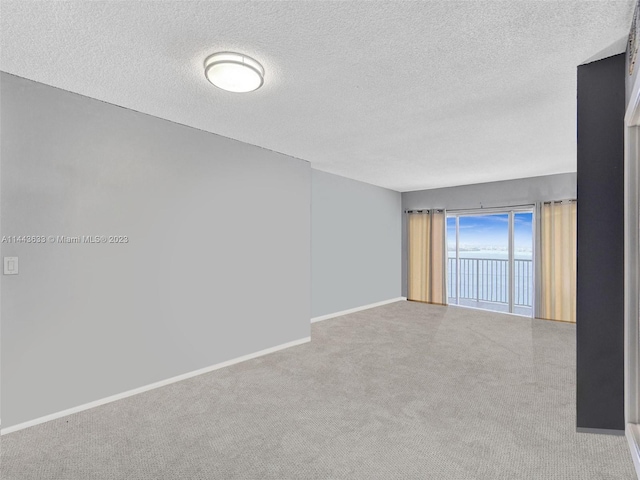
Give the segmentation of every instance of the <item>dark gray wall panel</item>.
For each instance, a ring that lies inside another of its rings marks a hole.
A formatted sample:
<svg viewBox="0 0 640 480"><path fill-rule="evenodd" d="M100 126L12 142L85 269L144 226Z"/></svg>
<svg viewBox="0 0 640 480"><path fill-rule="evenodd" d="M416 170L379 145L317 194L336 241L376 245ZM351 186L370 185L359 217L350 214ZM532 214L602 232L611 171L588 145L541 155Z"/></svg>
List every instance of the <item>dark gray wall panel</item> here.
<svg viewBox="0 0 640 480"><path fill-rule="evenodd" d="M577 312L577 427L624 430L624 172L625 55L621 54L578 67L578 139L577 162L578 215Z"/></svg>

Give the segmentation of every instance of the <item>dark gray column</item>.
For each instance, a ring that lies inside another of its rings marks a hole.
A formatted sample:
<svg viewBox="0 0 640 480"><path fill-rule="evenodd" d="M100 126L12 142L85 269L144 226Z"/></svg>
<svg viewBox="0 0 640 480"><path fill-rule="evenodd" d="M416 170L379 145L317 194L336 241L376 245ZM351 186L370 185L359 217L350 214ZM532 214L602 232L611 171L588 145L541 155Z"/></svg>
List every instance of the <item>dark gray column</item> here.
<svg viewBox="0 0 640 480"><path fill-rule="evenodd" d="M578 218L577 223L578 250L577 269L577 429L624 430L624 175L625 55L621 54L578 67L577 94L577 118L578 122L577 165Z"/></svg>

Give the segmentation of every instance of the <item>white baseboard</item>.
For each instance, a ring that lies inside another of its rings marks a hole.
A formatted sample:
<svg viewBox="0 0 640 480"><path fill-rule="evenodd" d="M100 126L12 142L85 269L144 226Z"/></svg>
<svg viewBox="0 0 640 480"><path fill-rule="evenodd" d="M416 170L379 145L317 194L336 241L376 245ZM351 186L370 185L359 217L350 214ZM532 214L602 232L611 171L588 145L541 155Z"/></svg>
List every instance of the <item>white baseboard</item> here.
<svg viewBox="0 0 640 480"><path fill-rule="evenodd" d="M406 300L406 297L399 297L387 300L366 305L354 308L333 313L321 316L311 318L311 323L313 323L333 318L344 315L349 314L368 309L388 304Z"/></svg>
<svg viewBox="0 0 640 480"><path fill-rule="evenodd" d="M111 396L58 412L5 428L0 430L0 434L4 435L66 416L96 407L164 386L197 376L206 373L265 355L288 348L310 342L310 337L306 337L301 339L290 342L256 352L200 369L183 374Z"/></svg>

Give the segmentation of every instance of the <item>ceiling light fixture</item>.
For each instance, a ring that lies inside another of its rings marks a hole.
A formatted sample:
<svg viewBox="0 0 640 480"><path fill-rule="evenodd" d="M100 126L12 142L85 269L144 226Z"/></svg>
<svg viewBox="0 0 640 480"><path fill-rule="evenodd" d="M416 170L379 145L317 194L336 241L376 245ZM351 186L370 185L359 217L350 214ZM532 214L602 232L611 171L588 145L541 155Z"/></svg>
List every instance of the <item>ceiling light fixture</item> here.
<svg viewBox="0 0 640 480"><path fill-rule="evenodd" d="M231 52L218 52L207 57L204 63L206 78L215 86L224 90L237 93L242 93L254 91L261 87L264 81L264 69L260 63L253 59L245 55Z"/></svg>

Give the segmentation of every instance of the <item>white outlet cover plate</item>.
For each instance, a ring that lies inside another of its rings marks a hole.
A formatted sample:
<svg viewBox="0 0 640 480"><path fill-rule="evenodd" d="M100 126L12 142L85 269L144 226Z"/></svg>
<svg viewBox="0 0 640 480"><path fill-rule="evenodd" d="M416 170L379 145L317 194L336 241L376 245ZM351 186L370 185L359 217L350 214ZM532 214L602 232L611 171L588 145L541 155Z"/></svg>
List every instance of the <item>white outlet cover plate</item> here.
<svg viewBox="0 0 640 480"><path fill-rule="evenodd" d="M7 275L17 275L18 273L18 257L4 257L4 274Z"/></svg>

